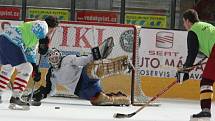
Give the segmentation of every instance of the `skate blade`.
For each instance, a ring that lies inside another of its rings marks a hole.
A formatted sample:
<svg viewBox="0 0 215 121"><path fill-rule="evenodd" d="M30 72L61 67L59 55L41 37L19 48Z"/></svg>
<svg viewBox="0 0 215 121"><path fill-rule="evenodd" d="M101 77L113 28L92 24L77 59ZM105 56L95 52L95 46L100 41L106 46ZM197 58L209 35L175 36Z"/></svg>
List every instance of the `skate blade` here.
<svg viewBox="0 0 215 121"><path fill-rule="evenodd" d="M190 121L212 121L211 118L206 117L200 118L196 118L190 117Z"/></svg>
<svg viewBox="0 0 215 121"><path fill-rule="evenodd" d="M41 104L41 102L33 101L32 101L28 103L32 106L40 106Z"/></svg>
<svg viewBox="0 0 215 121"><path fill-rule="evenodd" d="M30 106L21 106L11 103L8 108L12 110L21 110L26 111L30 110Z"/></svg>

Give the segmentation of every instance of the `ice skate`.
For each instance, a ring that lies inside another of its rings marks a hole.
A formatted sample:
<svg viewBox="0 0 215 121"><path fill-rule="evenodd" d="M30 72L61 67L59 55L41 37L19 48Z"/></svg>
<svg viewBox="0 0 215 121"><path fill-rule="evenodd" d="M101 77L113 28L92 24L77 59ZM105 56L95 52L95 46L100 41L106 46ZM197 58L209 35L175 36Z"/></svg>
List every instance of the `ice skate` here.
<svg viewBox="0 0 215 121"><path fill-rule="evenodd" d="M23 101L28 102L29 102L30 105L33 106L40 106L41 105L41 101L37 99L36 99L34 96L30 102L31 95L32 94L24 94L26 95L22 95L21 98Z"/></svg>
<svg viewBox="0 0 215 121"><path fill-rule="evenodd" d="M199 113L197 114L193 114L190 119L192 119L189 121L210 121L211 115L211 113L209 109L205 109L203 110Z"/></svg>
<svg viewBox="0 0 215 121"><path fill-rule="evenodd" d="M10 102L9 109L14 110L30 110L30 106L29 103L27 103L23 101L18 97L14 98L16 97L11 97Z"/></svg>
<svg viewBox="0 0 215 121"><path fill-rule="evenodd" d="M0 98L0 104L3 102L2 99L1 95Z"/></svg>

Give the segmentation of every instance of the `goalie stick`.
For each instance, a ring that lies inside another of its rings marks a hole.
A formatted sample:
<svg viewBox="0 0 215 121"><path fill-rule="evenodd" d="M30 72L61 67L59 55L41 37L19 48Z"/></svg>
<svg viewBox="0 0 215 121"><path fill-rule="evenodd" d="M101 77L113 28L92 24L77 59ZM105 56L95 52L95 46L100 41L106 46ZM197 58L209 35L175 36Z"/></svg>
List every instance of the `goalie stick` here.
<svg viewBox="0 0 215 121"><path fill-rule="evenodd" d="M152 102L162 95L172 87L176 84L177 84L177 80L174 81L165 88L162 90L152 98L145 104L144 105L134 112L129 114L116 113L112 116L115 118L129 118L133 116L139 112L147 106ZM203 64L202 62L206 59L206 57L202 59L197 63L198 64L193 65L191 69L192 69L196 66ZM186 69L190 68L189 66L188 68L184 68Z"/></svg>

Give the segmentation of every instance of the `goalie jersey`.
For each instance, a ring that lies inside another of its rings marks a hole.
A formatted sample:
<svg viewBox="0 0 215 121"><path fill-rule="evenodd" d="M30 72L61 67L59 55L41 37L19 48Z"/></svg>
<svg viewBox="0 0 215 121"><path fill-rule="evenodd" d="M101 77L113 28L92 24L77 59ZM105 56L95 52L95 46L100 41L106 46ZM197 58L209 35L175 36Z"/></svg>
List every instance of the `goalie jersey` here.
<svg viewBox="0 0 215 121"><path fill-rule="evenodd" d="M84 67L85 66L92 61L93 61L93 56L91 55L78 57L75 55L70 55L63 57L59 66L59 68L49 68L52 69L48 71L51 71L50 76L48 75L47 74L46 78L50 78L45 80L50 80L52 84L51 85L51 90L50 94L51 96L55 95L56 91L56 85L59 84L66 86L64 87L70 92L68 93L74 94L74 92L76 88L78 82L80 78L80 76Z"/></svg>

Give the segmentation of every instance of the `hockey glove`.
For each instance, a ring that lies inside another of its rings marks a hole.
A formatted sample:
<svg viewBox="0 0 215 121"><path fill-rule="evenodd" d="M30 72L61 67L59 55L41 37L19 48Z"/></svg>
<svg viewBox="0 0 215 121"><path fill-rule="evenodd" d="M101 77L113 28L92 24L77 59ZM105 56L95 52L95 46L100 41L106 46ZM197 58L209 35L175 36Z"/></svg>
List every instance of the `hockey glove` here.
<svg viewBox="0 0 215 121"><path fill-rule="evenodd" d="M91 49L92 55L93 53L94 60L105 59L109 56L112 51L112 50L114 46L114 42L113 37L108 37L110 38L105 39L99 47L95 47Z"/></svg>
<svg viewBox="0 0 215 121"><path fill-rule="evenodd" d="M41 77L41 71L40 73L39 68L35 63L31 63L33 67L33 71L32 76L34 81L36 82L40 81Z"/></svg>
<svg viewBox="0 0 215 121"><path fill-rule="evenodd" d="M38 53L42 55L45 55L47 52L49 48L49 38L47 36L43 39L40 39L39 42L39 46Z"/></svg>
<svg viewBox="0 0 215 121"><path fill-rule="evenodd" d="M34 90L33 99L36 101L40 101L45 98L47 97L46 88L44 86L40 86L39 89L38 88L35 92Z"/></svg>
<svg viewBox="0 0 215 121"><path fill-rule="evenodd" d="M179 69L176 73L177 83L180 83L181 84L185 81L189 79L189 72L187 71L182 70L184 69Z"/></svg>

